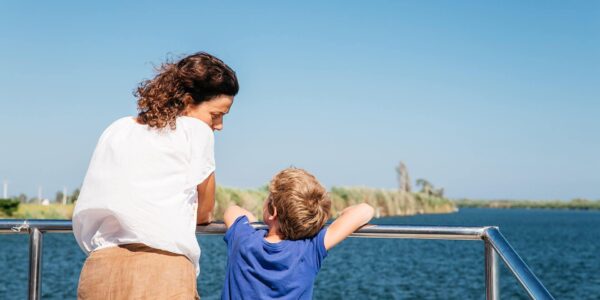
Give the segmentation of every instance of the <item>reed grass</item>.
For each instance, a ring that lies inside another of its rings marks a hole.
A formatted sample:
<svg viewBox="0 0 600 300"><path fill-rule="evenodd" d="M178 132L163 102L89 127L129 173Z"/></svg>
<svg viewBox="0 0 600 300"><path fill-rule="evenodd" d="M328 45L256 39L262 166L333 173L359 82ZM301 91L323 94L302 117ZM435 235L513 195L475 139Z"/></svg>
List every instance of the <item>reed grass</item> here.
<svg viewBox="0 0 600 300"><path fill-rule="evenodd" d="M61 204L51 204L47 205L37 204L20 204L18 210L10 218L23 219L71 219L72 217L74 205L72 204L63 205Z"/></svg>
<svg viewBox="0 0 600 300"><path fill-rule="evenodd" d="M330 191L330 196L332 200L332 216L335 216L346 207L363 202L370 204L376 209L378 216L388 216L409 215L429 213L447 213L455 211L455 205L450 200L421 193L402 193L395 190L378 189L363 187L333 187ZM216 192L216 200L214 212L215 219L221 220L225 209L231 205L238 205L249 210L260 219L262 214L263 203L269 193L266 186L255 189L242 189L218 186ZM38 219L71 219L74 205L51 204L47 205L20 203L18 210L9 218ZM8 216L0 214L0 218L7 218Z"/></svg>

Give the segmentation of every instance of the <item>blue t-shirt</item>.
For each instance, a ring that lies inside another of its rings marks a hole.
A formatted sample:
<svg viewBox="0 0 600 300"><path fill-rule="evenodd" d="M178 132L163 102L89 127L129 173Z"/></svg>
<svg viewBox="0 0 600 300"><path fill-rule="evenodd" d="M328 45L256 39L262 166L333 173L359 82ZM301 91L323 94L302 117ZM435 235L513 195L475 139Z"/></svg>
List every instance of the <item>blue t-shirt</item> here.
<svg viewBox="0 0 600 300"><path fill-rule="evenodd" d="M312 299L313 284L323 260L327 255L324 243L325 227L314 237L301 240L284 240L277 243L271 243L265 240L266 230L256 230L250 224L246 215L237 218L231 227L227 230L224 239L227 244L227 250L228 260L225 280L221 299Z"/></svg>

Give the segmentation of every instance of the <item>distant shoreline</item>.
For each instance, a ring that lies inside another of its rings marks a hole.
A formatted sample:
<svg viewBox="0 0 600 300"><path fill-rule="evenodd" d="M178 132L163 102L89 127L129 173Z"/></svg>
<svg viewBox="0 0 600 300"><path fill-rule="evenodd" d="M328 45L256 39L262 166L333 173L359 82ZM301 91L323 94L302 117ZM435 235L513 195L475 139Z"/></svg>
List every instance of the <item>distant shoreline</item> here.
<svg viewBox="0 0 600 300"><path fill-rule="evenodd" d="M574 199L569 201L547 200L489 200L467 199L452 200L458 208L488 208L511 209L554 209L577 210L600 210L600 200Z"/></svg>
<svg viewBox="0 0 600 300"><path fill-rule="evenodd" d="M396 190L380 189L361 187L333 187L330 191L332 202L332 217L336 216L339 211L348 206L362 202L367 202L376 208L376 217L410 216L424 214L439 214L454 213L460 208L528 209L567 210L587 210L600 211L600 200L574 199L569 201L549 200L492 200L470 199L458 199L452 200L420 193L401 193ZM254 189L239 189L218 186L214 216L221 216L225 208L233 204L245 206L257 215L262 215L262 203L267 194L266 187ZM18 208L11 216L0 211L0 219L13 218L22 219L71 219L74 204L63 205L54 203L47 205L28 203L21 203Z"/></svg>

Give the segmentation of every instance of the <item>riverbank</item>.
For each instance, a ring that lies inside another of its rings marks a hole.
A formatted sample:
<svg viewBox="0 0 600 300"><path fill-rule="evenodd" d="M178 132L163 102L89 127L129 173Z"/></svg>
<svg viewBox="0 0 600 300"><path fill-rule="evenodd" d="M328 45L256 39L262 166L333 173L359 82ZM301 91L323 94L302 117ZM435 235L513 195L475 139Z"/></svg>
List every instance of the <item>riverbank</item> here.
<svg viewBox="0 0 600 300"><path fill-rule="evenodd" d="M362 187L333 187L330 191L332 202L332 216L336 216L345 207L362 202L366 202L376 208L377 217L392 216L402 216L423 214L451 213L457 211L454 203L447 199L420 193L401 193L396 190L377 189ZM266 186L258 189L241 189L218 186L216 193L216 201L214 213L217 219L221 218L226 208L231 205L239 205L251 211L258 217L262 217L262 204L268 193ZM39 219L71 219L74 204L52 204L48 205L21 203L16 211L10 216L0 213L0 218Z"/></svg>

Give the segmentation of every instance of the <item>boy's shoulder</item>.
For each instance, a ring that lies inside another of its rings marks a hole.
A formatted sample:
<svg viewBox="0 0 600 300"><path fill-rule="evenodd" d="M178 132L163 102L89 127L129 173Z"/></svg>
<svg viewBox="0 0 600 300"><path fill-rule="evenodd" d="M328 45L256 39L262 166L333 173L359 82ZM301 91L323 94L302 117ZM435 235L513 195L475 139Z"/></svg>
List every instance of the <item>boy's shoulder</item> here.
<svg viewBox="0 0 600 300"><path fill-rule="evenodd" d="M327 231L328 226L324 226L318 231L316 235L302 239L298 240L294 240L294 242L305 243L322 243L324 240L325 235Z"/></svg>
<svg viewBox="0 0 600 300"><path fill-rule="evenodd" d="M251 236L255 237L262 242L264 239L264 230L260 229L255 229L252 225L247 216L239 216L226 231L224 238L225 242L229 244L236 240L241 240ZM281 247L285 244L307 245L313 245L316 250L326 256L327 250L325 249L324 240L328 227L329 226L323 226L315 236L303 239L295 240L284 240L279 243ZM266 244L277 245L266 242Z"/></svg>
<svg viewBox="0 0 600 300"><path fill-rule="evenodd" d="M296 245L293 247L286 247L290 251L290 255L295 257L295 259L303 260L306 259L310 262L309 266L314 269L319 270L322 262L328 254L328 252L325 246L324 240L328 227L322 227L319 231L315 236L303 239L297 240L287 240L285 241Z"/></svg>
<svg viewBox="0 0 600 300"><path fill-rule="evenodd" d="M236 219L227 230L224 237L225 243L229 243L234 240L253 233L257 231L251 224L247 216L243 215L236 218Z"/></svg>
<svg viewBox="0 0 600 300"><path fill-rule="evenodd" d="M318 233L314 236L303 239L295 240L285 240L285 242L296 245L296 247L288 247L290 250L295 249L291 251L298 251L297 255L299 254L318 257L320 260L327 256L328 251L325 247L324 239L327 231L328 227L324 226L326 227L321 228Z"/></svg>

